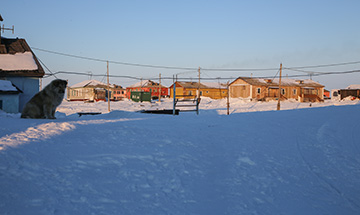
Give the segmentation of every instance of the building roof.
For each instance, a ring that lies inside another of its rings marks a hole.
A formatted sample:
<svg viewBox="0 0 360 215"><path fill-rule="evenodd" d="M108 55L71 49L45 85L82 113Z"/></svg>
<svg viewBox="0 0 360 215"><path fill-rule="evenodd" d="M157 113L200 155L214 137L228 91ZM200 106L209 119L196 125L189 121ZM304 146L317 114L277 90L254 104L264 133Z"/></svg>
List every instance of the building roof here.
<svg viewBox="0 0 360 215"><path fill-rule="evenodd" d="M107 88L107 84L96 80L87 80L83 81L79 83L75 84L69 88L82 88L86 87L95 88Z"/></svg>
<svg viewBox="0 0 360 215"><path fill-rule="evenodd" d="M12 81L4 80L0 80L0 93L19 93L19 90L10 82Z"/></svg>
<svg viewBox="0 0 360 215"><path fill-rule="evenodd" d="M227 87L227 85L222 83L216 82L203 82L199 84L198 82L176 82L176 83L184 88L192 88L209 89L226 89ZM173 84L171 87L172 88Z"/></svg>
<svg viewBox="0 0 360 215"><path fill-rule="evenodd" d="M36 57L27 43L24 39L12 39L1 37L1 45L2 47L0 53L0 76L20 76L39 77L43 77L45 73L42 67Z"/></svg>
<svg viewBox="0 0 360 215"><path fill-rule="evenodd" d="M129 88L147 87L158 87L159 85L159 83L149 80L144 80L139 82L138 82L128 87ZM161 85L162 88L166 88L165 86Z"/></svg>
<svg viewBox="0 0 360 215"><path fill-rule="evenodd" d="M360 89L360 85L356 84L352 85L350 85L345 89Z"/></svg>
<svg viewBox="0 0 360 215"><path fill-rule="evenodd" d="M230 84L230 85L234 83L235 81L240 79L246 82L251 85L258 86L279 86L279 80L278 78L272 79L259 78L243 77L239 77ZM324 85L319 84L319 83L309 79L303 80L296 79L282 78L281 81L281 85L283 86L287 86L306 87L324 87Z"/></svg>

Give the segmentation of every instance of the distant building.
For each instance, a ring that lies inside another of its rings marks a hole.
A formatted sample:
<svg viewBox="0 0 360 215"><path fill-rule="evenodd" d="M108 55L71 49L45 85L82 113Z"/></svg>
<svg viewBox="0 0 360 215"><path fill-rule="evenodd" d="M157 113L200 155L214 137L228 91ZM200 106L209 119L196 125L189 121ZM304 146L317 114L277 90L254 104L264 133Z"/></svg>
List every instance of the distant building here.
<svg viewBox="0 0 360 215"><path fill-rule="evenodd" d="M314 81L310 80L305 80L289 79L285 78L281 80L281 90L279 87L279 79L252 78L248 77L239 77L231 83L229 87L230 92L230 97L235 98L245 98L258 100L262 101L277 100L279 95L279 90L280 90L281 100L291 99L295 99L301 102L319 102L324 100L324 86Z"/></svg>
<svg viewBox="0 0 360 215"><path fill-rule="evenodd" d="M162 95L161 96L162 98L170 96L169 95L169 88L153 81L149 80L145 80L134 84L126 88L126 95L129 100L131 97L131 92L150 92L151 94L151 98L154 99L158 99L160 94ZM161 93L160 93L160 89L161 89Z"/></svg>
<svg viewBox="0 0 360 215"><path fill-rule="evenodd" d="M360 99L360 85L349 85L347 88L343 89L335 89L331 91L331 99L334 100L341 100L348 97L352 97L352 99Z"/></svg>
<svg viewBox="0 0 360 215"><path fill-rule="evenodd" d="M124 99L125 97L126 99L126 91L122 86L118 85L114 85L116 84L110 86L113 86L110 88L111 94L110 98L111 98L112 101L119 101Z"/></svg>
<svg viewBox="0 0 360 215"><path fill-rule="evenodd" d="M324 99L330 99L331 98L330 95L330 91L325 89L324 90Z"/></svg>
<svg viewBox="0 0 360 215"><path fill-rule="evenodd" d="M18 97L19 101L18 103L13 103L13 105L17 105L17 107L12 108L12 111L21 112L26 103L37 93L39 92L39 87L40 79L45 75L44 71L37 58L25 40L26 39L12 39L1 37L0 50L0 79L10 81L19 91Z"/></svg>
<svg viewBox="0 0 360 215"><path fill-rule="evenodd" d="M219 99L226 98L228 90L227 91L227 86L228 85L215 82L214 83L210 82L204 82L199 84L198 82L175 82L176 98L195 98L197 95L198 88L200 96L207 97L214 99ZM173 88L174 84L170 86L170 97L173 98Z"/></svg>
<svg viewBox="0 0 360 215"><path fill-rule="evenodd" d="M89 102L98 101L106 101L107 99L107 88L108 88L107 84L96 80L86 80L67 88L67 100L70 101L91 101ZM109 85L110 99L112 101L116 101L121 100L126 97L125 96L125 90L119 85L111 84Z"/></svg>

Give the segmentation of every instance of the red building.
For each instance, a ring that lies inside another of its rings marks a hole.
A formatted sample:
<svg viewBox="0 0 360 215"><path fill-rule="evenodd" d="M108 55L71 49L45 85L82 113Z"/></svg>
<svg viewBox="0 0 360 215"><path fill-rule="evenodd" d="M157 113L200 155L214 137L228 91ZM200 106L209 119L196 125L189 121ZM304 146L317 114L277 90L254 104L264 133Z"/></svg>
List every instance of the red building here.
<svg viewBox="0 0 360 215"><path fill-rule="evenodd" d="M114 84L112 89L111 87L111 97L110 97L112 101L117 101L122 100L127 97L126 96L125 89L118 85L116 85Z"/></svg>
<svg viewBox="0 0 360 215"><path fill-rule="evenodd" d="M126 97L130 100L131 92L135 91L136 92L150 92L151 94L152 99L157 99L159 98L160 90L161 88L161 98L167 97L169 96L168 87L166 87L150 80L144 80L130 86L126 88Z"/></svg>

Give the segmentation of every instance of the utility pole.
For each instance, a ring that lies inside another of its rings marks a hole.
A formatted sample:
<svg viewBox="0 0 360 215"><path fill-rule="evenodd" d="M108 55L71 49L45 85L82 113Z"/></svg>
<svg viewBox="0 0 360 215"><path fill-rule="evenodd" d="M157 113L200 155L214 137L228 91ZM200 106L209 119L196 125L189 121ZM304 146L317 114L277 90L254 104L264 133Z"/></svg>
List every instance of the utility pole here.
<svg viewBox="0 0 360 215"><path fill-rule="evenodd" d="M173 75L173 114L175 117L176 109L176 82L175 75Z"/></svg>
<svg viewBox="0 0 360 215"><path fill-rule="evenodd" d="M229 89L229 80L227 83L227 115L229 115L230 102L229 99L230 94Z"/></svg>
<svg viewBox="0 0 360 215"><path fill-rule="evenodd" d="M279 88L278 99L277 110L280 110L280 105L281 91L281 85L282 71L282 62L280 65L280 71L279 84Z"/></svg>
<svg viewBox="0 0 360 215"><path fill-rule="evenodd" d="M107 61L107 88L108 94L107 92L108 96L108 112L110 112L110 91L109 76L109 61Z"/></svg>
<svg viewBox="0 0 360 215"><path fill-rule="evenodd" d="M159 99L159 103L161 103L161 73L159 73L159 97L158 95Z"/></svg>
<svg viewBox="0 0 360 215"><path fill-rule="evenodd" d="M199 114L199 110L200 96L200 66L198 69L198 88L197 92L196 107L196 111L197 115Z"/></svg>
<svg viewBox="0 0 360 215"><path fill-rule="evenodd" d="M200 98L200 66L198 69L198 85L197 94L197 98Z"/></svg>

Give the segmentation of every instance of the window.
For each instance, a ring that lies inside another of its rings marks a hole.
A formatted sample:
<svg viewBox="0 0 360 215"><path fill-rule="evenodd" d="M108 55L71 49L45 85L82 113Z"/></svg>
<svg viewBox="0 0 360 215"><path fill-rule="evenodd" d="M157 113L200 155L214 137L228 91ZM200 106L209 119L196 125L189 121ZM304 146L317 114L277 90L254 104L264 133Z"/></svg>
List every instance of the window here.
<svg viewBox="0 0 360 215"><path fill-rule="evenodd" d="M294 96L295 95L297 94L297 90L295 88L293 91Z"/></svg>
<svg viewBox="0 0 360 215"><path fill-rule="evenodd" d="M334 97L337 97L338 96L338 92L336 91L334 91L333 94Z"/></svg>
<svg viewBox="0 0 360 215"><path fill-rule="evenodd" d="M261 88L257 88L257 94L261 94Z"/></svg>
<svg viewBox="0 0 360 215"><path fill-rule="evenodd" d="M285 93L285 89L283 88L281 88L281 94L284 95Z"/></svg>
<svg viewBox="0 0 360 215"><path fill-rule="evenodd" d="M188 95L192 95L192 91L189 91Z"/></svg>
<svg viewBox="0 0 360 215"><path fill-rule="evenodd" d="M206 91L207 95L209 92L210 91Z"/></svg>
<svg viewBox="0 0 360 215"><path fill-rule="evenodd" d="M202 90L201 92L200 90L200 96L204 95L203 94Z"/></svg>

